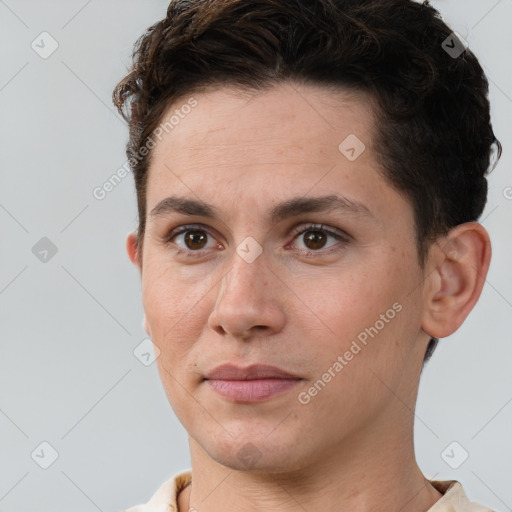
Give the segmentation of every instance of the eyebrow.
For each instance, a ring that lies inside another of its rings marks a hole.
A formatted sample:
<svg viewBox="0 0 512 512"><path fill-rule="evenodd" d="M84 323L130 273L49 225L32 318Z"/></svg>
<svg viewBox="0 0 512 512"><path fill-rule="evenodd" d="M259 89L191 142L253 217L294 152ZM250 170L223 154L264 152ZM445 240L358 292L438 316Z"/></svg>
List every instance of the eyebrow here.
<svg viewBox="0 0 512 512"><path fill-rule="evenodd" d="M284 220L304 213L327 212L334 211L351 215L375 218L372 212L364 204L342 196L332 194L318 197L297 197L289 199L274 206L269 213L270 224L275 224ZM172 213L179 213L192 216L200 216L213 219L221 220L221 211L216 207L203 201L176 196L170 196L160 201L150 212L150 219L167 216Z"/></svg>

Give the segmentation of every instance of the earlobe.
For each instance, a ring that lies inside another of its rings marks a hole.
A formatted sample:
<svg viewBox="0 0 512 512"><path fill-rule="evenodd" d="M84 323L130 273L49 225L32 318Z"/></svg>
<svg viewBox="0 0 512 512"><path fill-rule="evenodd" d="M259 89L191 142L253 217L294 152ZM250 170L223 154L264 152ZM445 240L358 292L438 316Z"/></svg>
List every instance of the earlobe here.
<svg viewBox="0 0 512 512"><path fill-rule="evenodd" d="M488 233L482 225L476 222L469 222L457 226L431 248L432 253L430 260L432 264L427 278L428 282L425 287L424 306L422 329L433 337L440 338L448 336L458 329L474 306L480 296L490 264L491 252L491 246Z"/></svg>

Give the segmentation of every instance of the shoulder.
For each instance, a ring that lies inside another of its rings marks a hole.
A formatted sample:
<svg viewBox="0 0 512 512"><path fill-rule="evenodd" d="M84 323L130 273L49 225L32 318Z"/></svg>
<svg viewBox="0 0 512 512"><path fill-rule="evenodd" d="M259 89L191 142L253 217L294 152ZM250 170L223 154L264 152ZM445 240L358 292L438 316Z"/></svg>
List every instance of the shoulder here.
<svg viewBox="0 0 512 512"><path fill-rule="evenodd" d="M441 480L428 480L443 496L426 512L494 512L493 510L485 506L470 501L462 485L459 481L453 480L439 481Z"/></svg>
<svg viewBox="0 0 512 512"><path fill-rule="evenodd" d="M122 512L178 512L177 503L177 496L182 489L190 482L192 477L191 470L186 470L175 474L172 476L161 485L151 497L147 503L134 506L123 510Z"/></svg>

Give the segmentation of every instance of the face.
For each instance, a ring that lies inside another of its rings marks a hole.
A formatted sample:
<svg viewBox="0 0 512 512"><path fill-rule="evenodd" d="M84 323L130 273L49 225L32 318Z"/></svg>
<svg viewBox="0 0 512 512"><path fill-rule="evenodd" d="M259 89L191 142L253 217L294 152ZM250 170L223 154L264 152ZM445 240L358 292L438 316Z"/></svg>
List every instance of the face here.
<svg viewBox="0 0 512 512"><path fill-rule="evenodd" d="M375 443L399 435L412 416L403 403L413 404L428 336L421 329L423 271L418 266L411 205L379 175L379 159L372 149L374 121L367 97L314 87L286 84L250 95L223 88L194 96L194 108L180 108L188 102L174 103L163 119L167 120L177 108L183 114L172 129L164 132L153 151L147 186L147 213L141 270L143 300L148 334L161 352L156 363L171 406L189 434L212 459L233 468L247 469L247 460L257 461L258 467L277 471L315 464L365 441ZM258 384L205 380L207 374L226 362L244 368L256 364L275 365L298 379L294 380L263 380ZM210 210L173 201L163 201L170 197L209 204Z"/></svg>

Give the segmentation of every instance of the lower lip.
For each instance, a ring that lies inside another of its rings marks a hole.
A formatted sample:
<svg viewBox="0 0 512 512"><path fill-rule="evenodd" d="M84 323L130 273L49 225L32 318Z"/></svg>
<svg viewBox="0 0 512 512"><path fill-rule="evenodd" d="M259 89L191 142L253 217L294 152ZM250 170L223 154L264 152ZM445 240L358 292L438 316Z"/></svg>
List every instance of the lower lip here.
<svg viewBox="0 0 512 512"><path fill-rule="evenodd" d="M247 380L207 380L208 384L218 393L228 399L237 402L256 402L263 401L281 393L293 387L299 383L301 379L290 379L268 378L269 379Z"/></svg>

